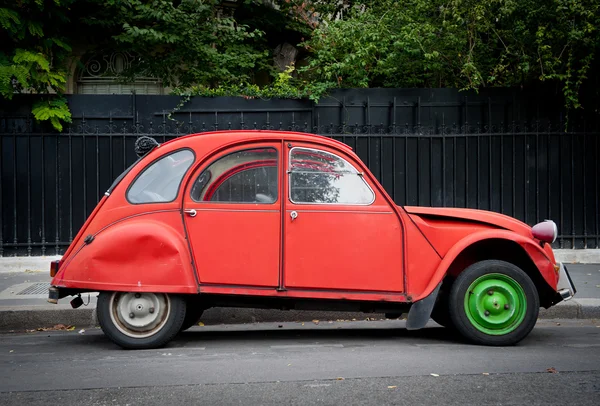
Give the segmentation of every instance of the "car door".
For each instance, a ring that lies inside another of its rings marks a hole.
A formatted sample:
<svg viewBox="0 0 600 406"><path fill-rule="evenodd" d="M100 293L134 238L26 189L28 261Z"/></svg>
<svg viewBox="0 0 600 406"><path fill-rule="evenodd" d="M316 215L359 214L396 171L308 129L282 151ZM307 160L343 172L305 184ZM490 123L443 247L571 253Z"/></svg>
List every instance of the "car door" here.
<svg viewBox="0 0 600 406"><path fill-rule="evenodd" d="M198 168L193 175L184 198L184 215L187 232L200 283L206 284L269 287L279 287L281 234L281 204L279 188L280 144L265 143L229 149Z"/></svg>
<svg viewBox="0 0 600 406"><path fill-rule="evenodd" d="M404 292L402 229L397 213L372 183L356 168L360 166L349 157L329 148L298 143L287 143L286 164L287 168L284 225L284 284L286 289L319 289L353 291Z"/></svg>

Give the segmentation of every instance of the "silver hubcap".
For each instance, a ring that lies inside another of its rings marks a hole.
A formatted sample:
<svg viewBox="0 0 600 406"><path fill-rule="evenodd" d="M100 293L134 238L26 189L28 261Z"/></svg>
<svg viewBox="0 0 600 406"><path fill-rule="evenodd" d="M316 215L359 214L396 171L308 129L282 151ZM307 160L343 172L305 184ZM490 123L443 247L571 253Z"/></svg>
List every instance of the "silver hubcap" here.
<svg viewBox="0 0 600 406"><path fill-rule="evenodd" d="M114 324L120 332L130 337L137 338L144 338L155 334L161 330L166 323L170 312L170 300L168 295L162 294L146 293L114 292L111 298L111 318Z"/></svg>

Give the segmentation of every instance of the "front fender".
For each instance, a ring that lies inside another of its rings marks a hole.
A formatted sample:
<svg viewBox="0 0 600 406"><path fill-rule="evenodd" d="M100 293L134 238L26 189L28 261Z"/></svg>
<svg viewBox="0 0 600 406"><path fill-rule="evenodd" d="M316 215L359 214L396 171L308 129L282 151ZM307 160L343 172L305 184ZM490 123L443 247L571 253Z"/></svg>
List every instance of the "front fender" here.
<svg viewBox="0 0 600 406"><path fill-rule="evenodd" d="M67 259L53 280L51 285L70 289L93 290L180 293L198 293L198 287L194 274L188 246L186 241L180 212L151 213L122 220L98 232L90 243L83 245L72 257Z"/></svg>
<svg viewBox="0 0 600 406"><path fill-rule="evenodd" d="M511 231L493 229L495 230L484 230L471 234L460 240L448 251L434 273L425 290L415 297L414 301L420 300L430 295L446 275L448 270L454 261L465 249L478 242L491 239L502 239L517 243L525 251L549 286L555 289L558 281L554 266L555 262L541 246L533 240Z"/></svg>

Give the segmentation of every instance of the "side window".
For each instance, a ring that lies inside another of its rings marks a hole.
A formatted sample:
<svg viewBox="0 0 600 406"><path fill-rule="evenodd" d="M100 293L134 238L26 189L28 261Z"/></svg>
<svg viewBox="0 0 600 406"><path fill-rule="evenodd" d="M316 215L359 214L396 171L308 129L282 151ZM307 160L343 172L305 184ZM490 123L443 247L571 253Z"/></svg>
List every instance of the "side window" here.
<svg viewBox="0 0 600 406"><path fill-rule="evenodd" d="M201 172L194 184L191 191L192 200L199 202L204 201L234 203L276 203L278 196L278 154L275 148L257 148L234 152L218 159Z"/></svg>
<svg viewBox="0 0 600 406"><path fill-rule="evenodd" d="M177 196L181 182L185 174L194 161L194 155L192 151L185 149L169 154L149 165L134 181L127 192L127 198L129 202L139 204L146 203L172 202Z"/></svg>
<svg viewBox="0 0 600 406"><path fill-rule="evenodd" d="M362 176L349 162L338 156L324 151L313 149L295 147L290 152L290 199L293 203L320 204L368 205L374 202L375 197L374 193Z"/></svg>

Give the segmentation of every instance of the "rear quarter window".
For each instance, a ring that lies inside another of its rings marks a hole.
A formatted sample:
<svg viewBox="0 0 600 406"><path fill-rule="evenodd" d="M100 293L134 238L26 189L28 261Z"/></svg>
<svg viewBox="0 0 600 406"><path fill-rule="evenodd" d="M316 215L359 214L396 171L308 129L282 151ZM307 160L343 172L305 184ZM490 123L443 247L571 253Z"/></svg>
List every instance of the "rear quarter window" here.
<svg viewBox="0 0 600 406"><path fill-rule="evenodd" d="M147 166L137 178L132 183L127 192L127 200L131 203L135 204L172 202L176 199L183 178L195 159L194 154L191 150L187 149L176 151L162 157Z"/></svg>

